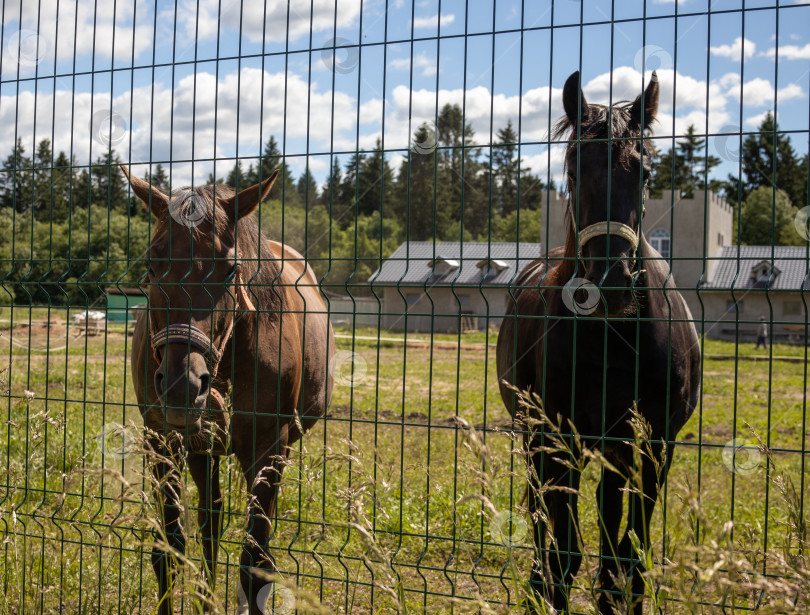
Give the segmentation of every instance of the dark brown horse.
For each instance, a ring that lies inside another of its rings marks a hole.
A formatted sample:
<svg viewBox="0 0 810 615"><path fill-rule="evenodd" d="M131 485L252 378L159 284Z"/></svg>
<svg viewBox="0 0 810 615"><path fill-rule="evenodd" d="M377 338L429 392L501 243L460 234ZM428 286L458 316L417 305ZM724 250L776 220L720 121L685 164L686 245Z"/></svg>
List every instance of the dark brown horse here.
<svg viewBox="0 0 810 615"><path fill-rule="evenodd" d="M503 401L515 417L520 414L515 394L505 383L538 394L547 417L570 435L574 426L586 447L601 451L613 467L603 470L597 494L600 517L600 569L597 588L600 613L612 613L611 605L621 604L626 590L633 590L628 611L641 614L643 582L630 534L634 531L643 546L650 544L649 527L653 509L673 456L673 441L696 407L700 383L698 339L689 309L674 284L667 264L641 233L644 185L650 173L651 146L643 138L658 109L659 88L656 75L637 100L608 107L587 103L579 85L579 73L572 74L563 88L565 116L556 127L555 136L570 134L565 160L570 197L566 213L568 228L566 244L526 268L516 279L513 304L502 324L498 338L497 361ZM533 519L535 544L539 558L530 578L536 597L550 602L560 612L569 609L569 590L581 562L577 531L577 494L580 476L570 454L584 464L586 458L571 445L572 452L541 450L550 441L541 428L525 436L530 474L529 506ZM634 430L630 420L634 407L649 425L648 454L638 465L633 452ZM619 540L623 509L623 495L630 475L641 477L628 496L627 527ZM622 586L620 568L632 581L630 587ZM547 530L553 540L547 548Z"/></svg>
<svg viewBox="0 0 810 615"><path fill-rule="evenodd" d="M168 196L124 170L135 194L149 206L157 221L146 262L149 270L145 285L150 305L146 316L136 322L132 351L133 380L145 426L157 434L147 444L166 456L166 438L184 443L190 472L199 492L198 519L201 531L208 583L213 583L221 525L222 498L219 483L220 457L231 445L251 492L247 533L240 560L239 613L263 613L267 582L251 572L255 569L275 570L267 549L283 465L292 444L323 415L331 399L334 346L333 333L314 273L300 254L283 245L263 239L252 214L269 191L277 174L237 194L223 185L175 190ZM169 463L157 463L155 473L161 487L162 522L169 545L181 553L185 547L177 498ZM161 615L172 613L173 558L158 548L151 557L159 586ZM232 411L225 406L230 387Z"/></svg>

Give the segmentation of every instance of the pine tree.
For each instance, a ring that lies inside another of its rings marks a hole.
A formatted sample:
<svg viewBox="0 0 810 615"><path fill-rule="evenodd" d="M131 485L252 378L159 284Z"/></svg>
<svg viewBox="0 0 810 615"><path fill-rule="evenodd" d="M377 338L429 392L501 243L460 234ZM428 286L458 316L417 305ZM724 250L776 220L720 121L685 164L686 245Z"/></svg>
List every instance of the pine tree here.
<svg viewBox="0 0 810 615"><path fill-rule="evenodd" d="M494 174L493 199L496 211L503 215L508 214L517 209L518 201L518 162L516 158L518 136L514 130L510 119L506 127L497 131L497 144L492 147L492 152L490 156L490 165Z"/></svg>
<svg viewBox="0 0 810 615"><path fill-rule="evenodd" d="M300 177L296 187L299 199L304 206L309 209L316 205L318 201L317 196L317 184L308 166L307 167Z"/></svg>
<svg viewBox="0 0 810 615"><path fill-rule="evenodd" d="M649 183L649 190L651 198L661 198L663 190L670 190L675 193L676 197L680 195L681 187L687 183L688 173L688 167L685 162L683 156L678 151L676 147L672 147L664 154L656 153L657 162L653 166L652 171L652 176Z"/></svg>
<svg viewBox="0 0 810 615"><path fill-rule="evenodd" d="M53 157L50 140L46 138L41 140L37 146L34 158L33 185L33 203L36 219L43 221L50 220L52 215L53 201L53 194L51 188L53 169Z"/></svg>
<svg viewBox="0 0 810 615"><path fill-rule="evenodd" d="M445 187L437 190L437 164L439 155L434 151L424 149L421 144L431 143L435 137L433 127L424 123L415 132L413 138L414 146L400 166L397 181L399 197L395 202L395 218L400 221L407 238L411 241L427 240L434 238L444 238L452 225L451 209L443 197Z"/></svg>
<svg viewBox="0 0 810 615"><path fill-rule="evenodd" d="M237 192L243 190L251 185L246 177L240 160L237 160L227 177L225 183L233 188Z"/></svg>
<svg viewBox="0 0 810 615"><path fill-rule="evenodd" d="M350 158L346 165L338 193L337 204L333 203L332 212L332 216L333 222L337 224L342 228L347 228L354 220L356 213L356 203L361 194L359 183L359 179L360 169L363 163L365 156L361 153L355 153Z"/></svg>
<svg viewBox="0 0 810 615"><path fill-rule="evenodd" d="M267 200L284 200L285 206L300 206L301 202L298 196L296 184L285 158L282 154L275 138L271 135L265 146L259 163L257 167L254 183L268 178L276 169L280 169L280 175L276 180Z"/></svg>
<svg viewBox="0 0 810 615"><path fill-rule="evenodd" d="M513 127L511 120L508 120L507 126L497 132L497 143L492 148L489 165L494 170L493 201L495 206L493 214L498 213L505 216L517 210L518 204L521 209L538 209L542 203L542 193L546 186L542 179L532 174L531 169L523 164L521 159L518 155L518 136Z"/></svg>
<svg viewBox="0 0 810 615"><path fill-rule="evenodd" d="M168 175L164 167L159 162L155 168L154 173L150 176L147 172L147 176L143 178L150 182L153 187L168 195L171 191Z"/></svg>
<svg viewBox="0 0 810 615"><path fill-rule="evenodd" d="M706 139L698 136L694 125L689 125L683 138L676 142L675 147L663 154L656 154L657 161L653 166L653 175L650 182L650 193L653 198L661 198L663 190L672 190L677 196L685 198L692 198L696 190L712 189L716 191L720 189L722 184L716 180L708 180L708 176L712 169L721 162L719 158L711 155L704 155Z"/></svg>
<svg viewBox="0 0 810 615"><path fill-rule="evenodd" d="M698 136L694 125L690 124L687 129L686 136L676 144L685 164L685 175L683 185L679 186L682 194L685 198L692 198L695 190L704 190L709 185L708 176L712 169L721 162L719 158L710 155L706 156L702 155L705 149L706 139Z"/></svg>
<svg viewBox="0 0 810 615"><path fill-rule="evenodd" d="M90 188L92 202L110 209L121 211L131 211L132 204L128 198L128 189L125 178L120 170L121 162L114 150L109 150L97 158L90 170Z"/></svg>
<svg viewBox="0 0 810 615"><path fill-rule="evenodd" d="M91 204L92 188L92 184L89 172L88 167L83 167L76 174L74 179L71 199L72 209L85 209L89 208Z"/></svg>
<svg viewBox="0 0 810 615"><path fill-rule="evenodd" d="M752 191L761 186L783 190L794 207L804 207L807 203L807 157L799 161L789 136L781 133L770 111L763 120L757 134L749 135L743 142L741 154L742 172L741 178L729 174L727 189L727 194L731 201L736 203L739 196L744 202Z"/></svg>
<svg viewBox="0 0 810 615"><path fill-rule="evenodd" d="M213 172L210 172L206 181L206 185L220 185L224 183L223 179L221 178L215 178Z"/></svg>
<svg viewBox="0 0 810 615"><path fill-rule="evenodd" d="M482 232L489 214L489 198L488 181L482 173L484 167L479 160L481 149L474 144L475 133L470 123L464 124L462 108L458 105L445 104L439 115L437 126L437 140L441 148L438 155L439 173L439 181L437 195L437 205L449 210L451 219L463 223L465 229L476 235Z"/></svg>
<svg viewBox="0 0 810 615"><path fill-rule="evenodd" d="M332 167L330 175L322 191L319 199L321 204L329 211L334 207L338 207L337 200L342 180L342 176L340 168L339 158L335 156L332 161Z"/></svg>
<svg viewBox="0 0 810 615"><path fill-rule="evenodd" d="M0 169L0 191L2 195L0 199L0 207L7 208L15 207L18 212L24 211L32 205L32 162L30 158L25 156L25 149L20 138L17 143L13 151L6 159Z"/></svg>
<svg viewBox="0 0 810 615"><path fill-rule="evenodd" d="M64 152L60 152L55 161L53 167L53 180L52 191L53 199L52 214L54 222L64 222L69 218L71 210L71 196L70 191L73 172L73 166L70 160Z"/></svg>
<svg viewBox="0 0 810 615"><path fill-rule="evenodd" d="M359 215L367 216L385 209L385 204L392 202L394 187L394 176L389 164L382 150L381 140L378 138L375 144L375 149L368 155L361 159L358 177L358 194L357 211Z"/></svg>

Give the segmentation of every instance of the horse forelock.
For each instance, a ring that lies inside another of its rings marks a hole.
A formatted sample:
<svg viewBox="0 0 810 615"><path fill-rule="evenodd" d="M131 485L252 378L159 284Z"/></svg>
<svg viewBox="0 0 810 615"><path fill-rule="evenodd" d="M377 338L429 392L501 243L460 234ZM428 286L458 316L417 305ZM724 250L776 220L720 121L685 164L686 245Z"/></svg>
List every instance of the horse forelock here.
<svg viewBox="0 0 810 615"><path fill-rule="evenodd" d="M610 107L598 104L588 104L588 113L578 125L565 115L555 125L552 132L552 140L560 140L567 137L568 142L564 162L564 172L567 172L569 154L576 151L579 143L590 140L610 140L612 147L612 154L617 163L626 169L640 152L639 147L643 147L643 154L652 157L655 153L654 145L650 139L638 140L644 135L631 116L630 112L633 102L623 101ZM570 194L573 187L569 181L568 189ZM652 133L648 126L646 133Z"/></svg>
<svg viewBox="0 0 810 615"><path fill-rule="evenodd" d="M188 233L196 238L212 230L216 236L224 236L233 233L234 224L229 214L221 204L217 203L217 199L226 199L234 196L234 191L230 186L220 184L194 187L184 187L173 190L170 196L170 208L158 219L155 231L155 235L167 233L172 226L172 233L179 232L181 236L185 235L183 228L188 229Z"/></svg>

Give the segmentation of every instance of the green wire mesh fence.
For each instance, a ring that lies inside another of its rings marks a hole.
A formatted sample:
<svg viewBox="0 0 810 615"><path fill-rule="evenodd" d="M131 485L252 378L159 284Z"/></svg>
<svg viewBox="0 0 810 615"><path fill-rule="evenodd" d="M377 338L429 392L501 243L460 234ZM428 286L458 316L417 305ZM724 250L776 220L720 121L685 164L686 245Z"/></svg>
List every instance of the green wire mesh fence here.
<svg viewBox="0 0 810 615"><path fill-rule="evenodd" d="M2 1L0 43L0 451L0 613L335 612L665 612L809 612L807 496L808 197L810 4L798 1L439 0L159 1L96 3L79 0ZM674 390L687 356L698 357L691 407L678 425L645 410L645 397ZM615 272L626 264L630 311L614 313ZM632 393L617 436L607 423L623 382ZM655 468L660 493L649 498L641 468ZM533 359L545 347L525 378L507 368ZM569 344L552 344L554 328L574 331ZM684 346L673 339L694 326L696 338ZM613 536L613 519L639 531ZM617 482L618 499L606 499L605 480ZM570 130L557 137L554 125L567 116ZM502 396L500 377L518 387ZM649 527L635 524L648 505ZM539 461L526 467L526 446ZM534 312L519 307L536 296Z"/></svg>

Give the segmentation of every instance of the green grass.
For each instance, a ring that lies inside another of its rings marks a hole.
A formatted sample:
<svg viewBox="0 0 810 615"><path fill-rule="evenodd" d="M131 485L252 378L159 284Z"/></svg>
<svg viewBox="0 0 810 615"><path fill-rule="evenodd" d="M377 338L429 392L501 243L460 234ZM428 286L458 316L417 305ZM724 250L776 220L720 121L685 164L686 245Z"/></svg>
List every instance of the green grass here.
<svg viewBox="0 0 810 615"><path fill-rule="evenodd" d="M496 334L435 335L436 345L338 338L340 355L334 399L328 415L298 445L284 477L271 549L285 580L312 594L331 611L388 612L398 604L405 611L477 611L482 600L492 611L505 612L518 595L508 565L511 553L520 582L528 577L532 555L526 515L516 508L524 489L523 458L511 452L519 448L496 386L494 347ZM50 346L67 348L48 354L8 345L7 337L0 339L3 375L0 481L0 613L152 613L158 598L149 557L154 504L142 479L143 459L139 454L112 460L101 445L104 425L140 423L129 374L128 338L114 331L106 336L72 338L73 332L51 337ZM750 553L770 553L789 543L786 510L761 462L732 473L722 451L733 438L751 439L750 425L774 451L774 460L795 485L808 487L802 452L808 450L805 404L807 383L804 363L708 359L704 363L702 405L681 432L665 496L654 517L653 556L678 561L695 557L690 549L720 539L725 521L734 520L735 540ZM218 606L233 613L238 564L245 520L245 486L234 460L226 457L223 484L227 511L216 593ZM581 511L585 563L578 584L587 589L596 567L598 517L593 497L599 472L591 466L583 473ZM187 477L189 556L199 564L194 488ZM500 512L497 523L515 528L515 549L499 544L484 497ZM705 355L750 355L753 348L706 340ZM704 599L715 602L723 600L722 586L708 583ZM804 347L777 347L772 354L802 356ZM572 597L584 612L590 612L585 588ZM474 438L458 425L459 416L476 429ZM355 331L358 337L377 337L376 329ZM349 521L371 532L373 544ZM429 340L429 334L413 333L407 339ZM698 524L690 497L704 515ZM192 610L193 601L185 598L184 612ZM193 564L187 571L187 580L194 580ZM383 331L381 337L403 337Z"/></svg>

